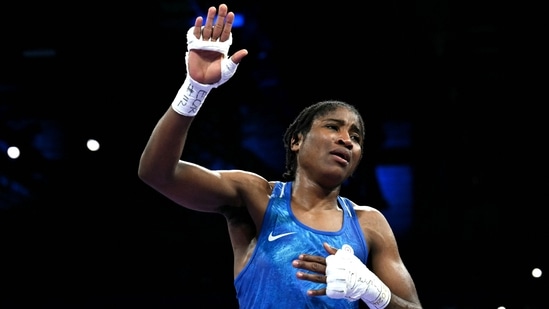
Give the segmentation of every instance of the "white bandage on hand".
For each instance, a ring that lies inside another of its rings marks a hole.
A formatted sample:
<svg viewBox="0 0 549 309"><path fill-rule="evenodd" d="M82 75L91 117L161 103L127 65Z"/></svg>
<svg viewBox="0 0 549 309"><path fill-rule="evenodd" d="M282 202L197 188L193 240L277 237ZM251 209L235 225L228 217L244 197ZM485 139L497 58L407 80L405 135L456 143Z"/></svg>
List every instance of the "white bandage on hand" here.
<svg viewBox="0 0 549 309"><path fill-rule="evenodd" d="M193 49L215 51L220 53L224 56L221 62L221 76L220 80L212 84L203 84L196 81L188 74L182 86L179 90L171 106L176 112L182 115L192 117L196 115L202 104L212 88L216 88L230 79L236 71L238 64L234 63L228 56L229 49L232 42L232 33L230 34L229 39L223 42L207 40L203 40L202 37L196 38L194 34L194 26L187 31L187 50L185 57L186 68L188 73L189 57L189 51Z"/></svg>
<svg viewBox="0 0 549 309"><path fill-rule="evenodd" d="M367 268L365 264L356 257L351 250L339 249L336 254L328 256L326 260L327 267L326 268L327 284L326 295L331 298L339 299L343 298L354 301L361 299L367 303L371 308L381 309L385 308L389 303L391 297L391 293L388 287L372 272Z"/></svg>

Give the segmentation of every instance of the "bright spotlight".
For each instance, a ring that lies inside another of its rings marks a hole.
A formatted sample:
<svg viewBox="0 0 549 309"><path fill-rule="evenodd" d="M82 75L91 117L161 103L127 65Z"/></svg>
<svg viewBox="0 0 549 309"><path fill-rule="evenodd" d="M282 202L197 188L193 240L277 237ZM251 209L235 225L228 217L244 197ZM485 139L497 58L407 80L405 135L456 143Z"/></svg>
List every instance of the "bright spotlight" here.
<svg viewBox="0 0 549 309"><path fill-rule="evenodd" d="M89 139L87 142L87 146L90 151L97 151L100 147L99 142L97 140L93 139Z"/></svg>
<svg viewBox="0 0 549 309"><path fill-rule="evenodd" d="M532 271L532 276L535 278L540 278L542 274L542 273L541 269L537 268L534 268Z"/></svg>
<svg viewBox="0 0 549 309"><path fill-rule="evenodd" d="M10 146L7 150L7 155L12 159L16 159L20 156L20 152L19 148L14 146Z"/></svg>

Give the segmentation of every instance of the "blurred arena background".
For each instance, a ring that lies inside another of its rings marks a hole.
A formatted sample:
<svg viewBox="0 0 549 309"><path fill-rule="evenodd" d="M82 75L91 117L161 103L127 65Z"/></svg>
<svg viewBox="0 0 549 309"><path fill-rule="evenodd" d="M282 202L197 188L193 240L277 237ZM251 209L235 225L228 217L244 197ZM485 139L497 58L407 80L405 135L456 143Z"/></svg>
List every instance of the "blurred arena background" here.
<svg viewBox="0 0 549 309"><path fill-rule="evenodd" d="M546 275L532 277L532 270L547 271L545 207L549 206L546 94L541 10L525 3L510 5L494 1L412 1L315 3L282 1L253 2L239 0L225 2L238 18L231 52L244 47L250 51L229 83L212 91L195 121L184 156L212 168L236 168L252 170L270 179L279 179L284 165L282 133L301 107L322 99L342 99L358 106L367 122L365 157L355 177L345 184L342 195L384 211L395 230L403 259L412 274L425 308L522 308L545 308L544 295L548 288ZM196 307L237 308L232 281L232 253L223 217L197 213L178 207L142 183L137 177L138 158L155 123L170 104L185 76L186 30L217 1L150 0L135 2L6 1L0 5L0 249L0 308L185 308ZM86 143L95 140L100 148L93 152Z"/></svg>

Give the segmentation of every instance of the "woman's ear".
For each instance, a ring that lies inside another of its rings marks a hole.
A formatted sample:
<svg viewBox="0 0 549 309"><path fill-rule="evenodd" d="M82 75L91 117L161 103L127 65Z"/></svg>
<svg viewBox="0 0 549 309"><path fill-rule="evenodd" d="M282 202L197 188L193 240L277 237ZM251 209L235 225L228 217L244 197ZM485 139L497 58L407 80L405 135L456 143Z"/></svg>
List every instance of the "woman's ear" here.
<svg viewBox="0 0 549 309"><path fill-rule="evenodd" d="M294 151L298 151L299 149L300 144L302 137L302 136L300 133L297 138L292 138L291 141L291 150Z"/></svg>

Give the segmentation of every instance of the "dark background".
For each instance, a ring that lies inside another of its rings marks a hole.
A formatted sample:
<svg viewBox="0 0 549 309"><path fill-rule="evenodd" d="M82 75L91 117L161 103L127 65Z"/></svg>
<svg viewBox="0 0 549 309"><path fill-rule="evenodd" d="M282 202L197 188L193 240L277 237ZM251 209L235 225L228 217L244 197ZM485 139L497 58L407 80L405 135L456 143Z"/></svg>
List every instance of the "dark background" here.
<svg viewBox="0 0 549 309"><path fill-rule="evenodd" d="M254 171L270 179L280 179L284 157L281 138L285 128L301 108L322 99L342 99L358 106L367 121L366 154L355 176L341 192L360 204L371 205L387 213L396 213L375 172L382 166L399 166L411 171L411 194L405 219L412 223L403 227L393 220L402 256L415 281L425 308L541 308L548 280L530 278L531 268L547 266L545 209L549 200L545 66L543 57L544 19L539 8L525 3L506 4L495 1L390 1L370 3L248 2L227 2L229 8L245 17L244 27L235 29L231 52L244 47L250 51L229 83L212 91L194 123L185 157L212 168L239 168ZM214 2L165 0L161 1L115 2L12 1L2 3L0 25L0 247L0 308L187 308L200 307L236 308L232 277L232 253L223 217L197 213L178 207L137 179L138 159L153 127L172 100L185 77L186 31L196 15L203 15ZM23 155L16 161L4 154L10 144L20 146ZM89 137L100 141L100 152L88 152L84 144ZM400 142L403 147L388 147L388 140Z"/></svg>

